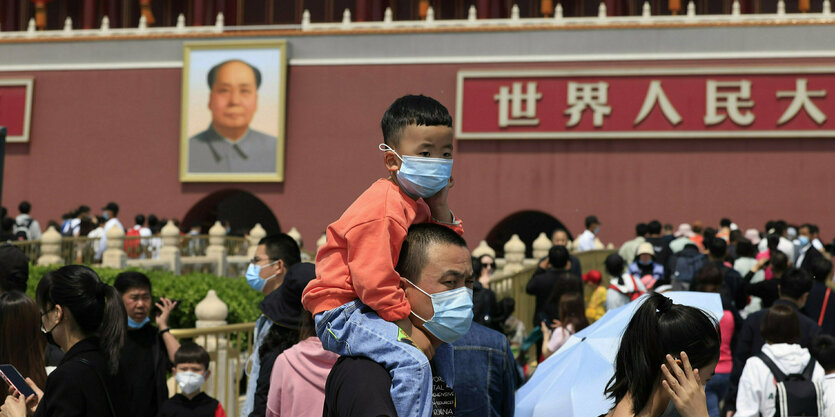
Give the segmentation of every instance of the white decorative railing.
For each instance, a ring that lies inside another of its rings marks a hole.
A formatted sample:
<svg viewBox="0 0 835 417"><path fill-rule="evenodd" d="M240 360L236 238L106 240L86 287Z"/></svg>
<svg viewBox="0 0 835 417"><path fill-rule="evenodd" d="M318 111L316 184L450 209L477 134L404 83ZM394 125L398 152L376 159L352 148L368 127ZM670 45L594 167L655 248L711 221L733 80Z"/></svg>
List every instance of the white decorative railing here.
<svg viewBox="0 0 835 417"><path fill-rule="evenodd" d="M350 10L345 8L341 22L330 22L326 23L312 22L310 11L304 10L300 25L224 26L223 13L218 13L214 26L185 26L185 17L181 14L176 25L172 27L148 27L144 17L140 18L138 28L110 28L108 16L103 17L99 29L74 29L71 18L66 18L63 30L37 30L34 18L30 19L27 30L12 32L0 32L0 40L12 39L67 38L91 38L128 36L193 35L276 29L305 32L326 31L388 31L449 29L521 29L526 27L547 28L573 27L642 26L651 27L656 26L714 24L822 24L834 22L830 0L823 0L820 13L786 13L785 0L778 0L776 13L758 14L742 14L739 0L733 1L730 14L715 14L697 15L695 3L691 0L687 5L686 12L680 15L652 15L649 1L644 2L641 15L629 16L608 16L606 5L601 0L597 16L587 17L565 17L561 4L557 3L552 17L521 18L518 6L514 5L508 18L478 19L475 6L469 7L467 19L436 19L433 7L429 7L424 20L394 21L391 9L387 7L382 21L353 22Z"/></svg>

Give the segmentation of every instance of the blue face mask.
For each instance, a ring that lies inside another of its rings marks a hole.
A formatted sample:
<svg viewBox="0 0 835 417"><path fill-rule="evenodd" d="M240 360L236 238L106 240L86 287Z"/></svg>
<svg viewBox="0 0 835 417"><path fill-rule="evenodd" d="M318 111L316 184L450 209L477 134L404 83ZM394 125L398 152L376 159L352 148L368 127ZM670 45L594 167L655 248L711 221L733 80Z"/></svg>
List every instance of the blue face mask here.
<svg viewBox="0 0 835 417"><path fill-rule="evenodd" d="M420 157L405 155L401 156L386 144L380 144L379 149L383 151L390 151L395 153L402 162L400 169L396 173L398 183L403 190L410 195L425 198L431 197L443 189L449 182L452 170L453 160L451 159Z"/></svg>
<svg viewBox="0 0 835 417"><path fill-rule="evenodd" d="M453 342L467 333L473 320L473 290L467 287L463 287L434 294L429 294L411 282L406 280L418 290L431 298L434 314L431 319L427 320L419 316L412 311L413 315L424 322L424 328L441 341L448 343Z"/></svg>
<svg viewBox="0 0 835 417"><path fill-rule="evenodd" d="M801 247L804 247L810 243L810 241L808 237L806 236L802 236L802 235L797 238L799 242Z"/></svg>
<svg viewBox="0 0 835 417"><path fill-rule="evenodd" d="M132 318L128 317L128 324L129 328L134 329L139 329L141 328L150 321L150 317L146 317L143 321L139 322L133 320Z"/></svg>
<svg viewBox="0 0 835 417"><path fill-rule="evenodd" d="M109 214L107 213L109 212L104 212L102 216L103 219L105 220L109 220L110 218Z"/></svg>
<svg viewBox="0 0 835 417"><path fill-rule="evenodd" d="M262 267L258 265L250 263L246 272L245 276L247 281L251 288L257 291L261 291L264 287L266 283L266 281L274 277L275 275L262 279L260 276L261 269ZM269 266L273 265L278 261L276 261L265 266Z"/></svg>

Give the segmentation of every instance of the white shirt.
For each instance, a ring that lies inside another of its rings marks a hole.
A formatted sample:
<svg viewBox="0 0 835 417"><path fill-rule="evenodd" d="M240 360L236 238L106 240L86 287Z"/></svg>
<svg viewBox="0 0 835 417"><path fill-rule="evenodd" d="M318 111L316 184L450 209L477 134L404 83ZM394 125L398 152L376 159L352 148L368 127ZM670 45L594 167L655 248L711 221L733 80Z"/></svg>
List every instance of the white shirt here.
<svg viewBox="0 0 835 417"><path fill-rule="evenodd" d="M595 249L595 234L587 229L575 240L576 251L586 251Z"/></svg>
<svg viewBox="0 0 835 417"><path fill-rule="evenodd" d="M635 292L647 292L646 288L641 280L635 278L627 272L622 274L623 284L619 284L617 279L612 278L610 286L607 290L607 295L605 303L606 311L609 311L632 302L631 294Z"/></svg>
<svg viewBox="0 0 835 417"><path fill-rule="evenodd" d="M835 415L835 373L831 373L826 375L823 383L822 383L824 394L824 416L831 416Z"/></svg>
<svg viewBox="0 0 835 417"><path fill-rule="evenodd" d="M735 417L756 417L761 414L765 417L771 417L775 415L775 406L776 384L773 375L763 361L756 356L752 356L746 362L739 382ZM785 375L802 373L811 358L811 356L806 348L802 348L799 344L765 344L762 350L776 365ZM813 373L812 382L823 383L825 375L823 368L817 362Z"/></svg>
<svg viewBox="0 0 835 417"><path fill-rule="evenodd" d="M794 263L795 259L795 249L794 245L791 241L786 238L781 236L779 240L777 249L786 254L790 262ZM767 239L762 239L758 246L758 250L761 252L768 250Z"/></svg>

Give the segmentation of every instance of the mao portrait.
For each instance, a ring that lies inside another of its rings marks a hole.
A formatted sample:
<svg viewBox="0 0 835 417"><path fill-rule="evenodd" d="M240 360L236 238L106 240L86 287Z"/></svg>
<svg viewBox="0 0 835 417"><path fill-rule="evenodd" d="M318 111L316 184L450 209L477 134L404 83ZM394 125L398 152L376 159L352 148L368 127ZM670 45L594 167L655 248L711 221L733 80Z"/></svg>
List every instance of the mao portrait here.
<svg viewBox="0 0 835 417"><path fill-rule="evenodd" d="M181 138L181 163L180 176L182 181L242 182L253 181L283 181L284 82L286 63L284 42L264 42L236 42L190 43L185 45L183 77L183 116Z"/></svg>

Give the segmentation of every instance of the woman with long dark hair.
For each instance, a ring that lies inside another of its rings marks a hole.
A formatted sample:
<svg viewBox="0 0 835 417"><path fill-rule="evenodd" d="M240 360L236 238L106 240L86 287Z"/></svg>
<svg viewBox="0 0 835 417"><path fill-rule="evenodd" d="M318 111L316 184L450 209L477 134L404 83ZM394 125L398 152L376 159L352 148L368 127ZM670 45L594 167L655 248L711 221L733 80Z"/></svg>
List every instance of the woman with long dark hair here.
<svg viewBox="0 0 835 417"><path fill-rule="evenodd" d="M36 292L37 304L41 311L41 327L66 353L60 364L48 377L43 391L31 381L31 385L36 394L23 399L19 392L9 396L0 410L1 417L26 417L28 411L36 416L69 416L116 417L126 412L121 393L123 385L117 377L119 351L123 343L127 318L120 296L114 288L102 282L93 270L85 266L71 265L47 273L39 282Z"/></svg>
<svg viewBox="0 0 835 417"><path fill-rule="evenodd" d="M39 324L38 307L32 299L23 293L16 291L0 293L0 364L11 364L25 377L30 378L37 386L45 386L46 376L44 356L44 337L39 331ZM5 393L7 388L6 384L0 378L0 392ZM0 399L0 404L4 403Z"/></svg>
<svg viewBox="0 0 835 417"><path fill-rule="evenodd" d="M586 318L584 300L582 293L576 292L571 292L561 295L559 302L559 318L553 321L550 327L543 322L540 327L543 333L543 343L542 354L543 358L547 358L561 347L568 339L573 334L583 329L589 325L588 319Z"/></svg>
<svg viewBox="0 0 835 417"><path fill-rule="evenodd" d="M658 293L652 293L637 310L625 330L615 362L615 374L606 386L606 395L614 400L615 405L606 416L610 417L633 416L637 415L655 417L662 415L671 403L682 417L708 417L704 385L712 376L719 358L720 334L715 321L702 310L692 307L675 304L668 298Z"/></svg>

